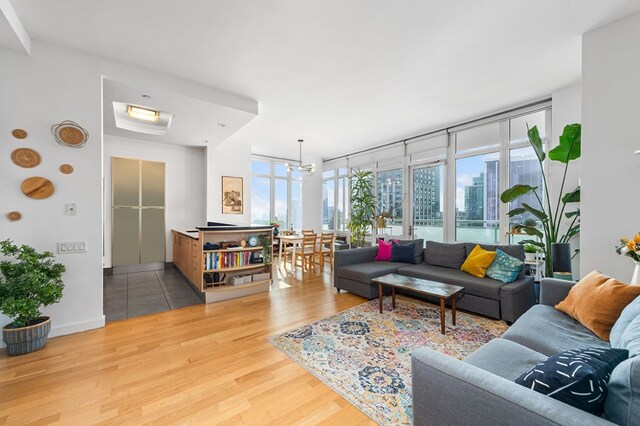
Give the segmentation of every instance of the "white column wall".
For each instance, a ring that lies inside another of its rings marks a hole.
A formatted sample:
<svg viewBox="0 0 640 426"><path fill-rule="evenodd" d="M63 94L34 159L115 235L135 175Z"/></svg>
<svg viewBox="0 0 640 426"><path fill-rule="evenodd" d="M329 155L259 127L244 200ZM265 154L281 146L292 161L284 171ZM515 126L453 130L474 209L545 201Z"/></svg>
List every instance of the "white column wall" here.
<svg viewBox="0 0 640 426"><path fill-rule="evenodd" d="M616 254L613 247L621 236L631 236L640 230L640 192L638 185L640 174L640 155L633 155L634 151L640 149L640 140L638 133L640 86L640 56L637 51L640 44L640 14L636 14L583 35L583 54L582 107L583 123L582 146L582 197L581 270L584 275L594 269L598 269L623 281L630 280L634 265L630 259Z"/></svg>
<svg viewBox="0 0 640 426"><path fill-rule="evenodd" d="M249 225L251 221L251 146L237 143L225 142L213 148L207 148L206 208L208 221L219 222L242 225ZM222 214L222 191L221 182L222 176L243 177L243 214Z"/></svg>
<svg viewBox="0 0 640 426"><path fill-rule="evenodd" d="M102 299L102 116L101 75L98 62L76 52L40 43L33 43L31 57L0 48L0 133L1 137L0 150L0 239L9 238L19 244L29 244L40 250L57 251L57 242L86 242L87 253L56 255L57 260L66 266L64 295L60 303L44 309L44 314L52 317L51 336L104 326ZM83 148L73 148L59 145L52 136L50 126L65 120L74 120L89 132L88 142ZM20 187L21 181L32 176L40 176L50 179L55 186L55 193L49 199L33 200L22 194ZM10 160L11 151L20 147L29 147L39 152L43 162L35 168L27 169L16 166ZM14 139L10 133L15 127L28 131L28 137L23 140ZM65 203L77 203L77 216L65 216ZM22 220L10 223L4 215L14 210L22 213ZM62 163L71 164L75 170L71 175L63 175L58 168ZM11 321L0 315L0 327Z"/></svg>

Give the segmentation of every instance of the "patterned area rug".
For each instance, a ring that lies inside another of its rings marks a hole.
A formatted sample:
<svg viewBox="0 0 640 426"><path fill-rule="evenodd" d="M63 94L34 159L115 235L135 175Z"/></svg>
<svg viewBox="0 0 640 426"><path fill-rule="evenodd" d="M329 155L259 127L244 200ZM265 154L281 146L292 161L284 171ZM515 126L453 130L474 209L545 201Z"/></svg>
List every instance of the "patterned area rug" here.
<svg viewBox="0 0 640 426"><path fill-rule="evenodd" d="M457 326L452 326L450 309L446 313L447 322L445 335L440 334L440 315L438 306L398 295L396 302L396 309L391 311L391 297L385 298L383 315L379 313L378 299L373 300L317 322L268 338L271 343L378 423L386 425L412 424L411 369L410 354L412 350L426 346L461 360L490 340L501 336L508 328L507 323L457 311Z"/></svg>

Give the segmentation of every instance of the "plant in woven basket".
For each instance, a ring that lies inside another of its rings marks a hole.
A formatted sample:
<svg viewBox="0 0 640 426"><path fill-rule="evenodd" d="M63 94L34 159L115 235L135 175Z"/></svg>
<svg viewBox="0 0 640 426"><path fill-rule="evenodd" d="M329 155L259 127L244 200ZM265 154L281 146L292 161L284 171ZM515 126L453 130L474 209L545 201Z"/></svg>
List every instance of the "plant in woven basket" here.
<svg viewBox="0 0 640 426"><path fill-rule="evenodd" d="M14 321L8 326L12 328L30 326L41 321L41 307L51 305L60 301L62 297L64 285L62 275L65 271L65 266L54 261L53 253L46 251L41 253L27 245L16 246L11 240L0 241L0 254L14 259L14 261L4 260L0 262L0 312L9 317Z"/></svg>

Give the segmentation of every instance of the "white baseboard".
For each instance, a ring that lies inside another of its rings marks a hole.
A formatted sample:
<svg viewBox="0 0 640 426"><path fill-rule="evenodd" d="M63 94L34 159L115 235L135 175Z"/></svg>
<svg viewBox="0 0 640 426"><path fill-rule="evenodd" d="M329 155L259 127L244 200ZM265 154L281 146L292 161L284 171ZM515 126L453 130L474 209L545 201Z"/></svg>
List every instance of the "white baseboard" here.
<svg viewBox="0 0 640 426"><path fill-rule="evenodd" d="M102 316L94 320L77 323L58 326L52 328L49 334L49 338L80 332L103 327L105 326L105 317L103 314ZM7 347L2 340L0 340L0 348Z"/></svg>

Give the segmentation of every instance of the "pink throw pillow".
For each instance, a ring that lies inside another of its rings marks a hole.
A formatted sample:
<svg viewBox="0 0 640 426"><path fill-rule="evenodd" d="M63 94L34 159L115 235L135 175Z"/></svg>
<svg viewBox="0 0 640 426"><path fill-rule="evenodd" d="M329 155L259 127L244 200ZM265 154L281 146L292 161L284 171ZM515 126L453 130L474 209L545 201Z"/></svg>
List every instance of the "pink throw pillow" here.
<svg viewBox="0 0 640 426"><path fill-rule="evenodd" d="M378 250L377 254L375 258L376 261L389 261L391 257L392 247L392 242L386 242L382 240L378 240Z"/></svg>

